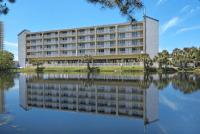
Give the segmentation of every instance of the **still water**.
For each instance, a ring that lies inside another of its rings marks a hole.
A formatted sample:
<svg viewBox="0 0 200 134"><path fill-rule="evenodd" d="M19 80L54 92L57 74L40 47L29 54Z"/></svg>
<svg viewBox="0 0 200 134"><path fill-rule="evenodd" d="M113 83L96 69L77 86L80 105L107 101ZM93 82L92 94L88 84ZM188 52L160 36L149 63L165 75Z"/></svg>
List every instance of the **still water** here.
<svg viewBox="0 0 200 134"><path fill-rule="evenodd" d="M141 134L145 133L152 134L200 134L200 76L193 74L179 73L177 74L132 75L128 74L0 74L0 134L87 134Z"/></svg>

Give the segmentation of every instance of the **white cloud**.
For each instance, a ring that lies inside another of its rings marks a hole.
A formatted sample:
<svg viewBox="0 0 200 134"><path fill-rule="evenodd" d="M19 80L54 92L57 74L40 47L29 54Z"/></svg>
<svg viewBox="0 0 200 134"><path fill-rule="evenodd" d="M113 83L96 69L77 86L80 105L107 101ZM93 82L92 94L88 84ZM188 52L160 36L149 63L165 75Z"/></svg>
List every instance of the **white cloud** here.
<svg viewBox="0 0 200 134"><path fill-rule="evenodd" d="M18 44L13 42L5 41L4 42L4 47L18 47Z"/></svg>
<svg viewBox="0 0 200 134"><path fill-rule="evenodd" d="M200 25L196 25L198 26L186 27L180 29L176 32L177 34L180 33L187 32L187 31L200 30Z"/></svg>
<svg viewBox="0 0 200 134"><path fill-rule="evenodd" d="M166 2L168 0L158 0L156 5L158 6L162 3Z"/></svg>
<svg viewBox="0 0 200 134"><path fill-rule="evenodd" d="M161 30L162 33L166 32L169 28L174 27L176 24L177 26L178 21L179 23L180 18L178 17L174 17L168 21L163 25L161 29L162 31Z"/></svg>
<svg viewBox="0 0 200 134"><path fill-rule="evenodd" d="M190 5L187 5L183 7L180 11L180 13L183 13L188 11L191 7Z"/></svg>
<svg viewBox="0 0 200 134"><path fill-rule="evenodd" d="M191 6L191 5L187 5L183 7L180 11L181 14L185 13L189 14L188 15L193 13L199 10L200 10L200 6L194 7Z"/></svg>
<svg viewBox="0 0 200 134"><path fill-rule="evenodd" d="M14 54L14 59L17 60L18 60L18 43L8 41L4 41L4 49Z"/></svg>
<svg viewBox="0 0 200 134"><path fill-rule="evenodd" d="M161 103L165 104L167 106L171 109L175 111L179 110L178 109L177 105L172 101L168 99L168 98L163 95L161 97Z"/></svg>

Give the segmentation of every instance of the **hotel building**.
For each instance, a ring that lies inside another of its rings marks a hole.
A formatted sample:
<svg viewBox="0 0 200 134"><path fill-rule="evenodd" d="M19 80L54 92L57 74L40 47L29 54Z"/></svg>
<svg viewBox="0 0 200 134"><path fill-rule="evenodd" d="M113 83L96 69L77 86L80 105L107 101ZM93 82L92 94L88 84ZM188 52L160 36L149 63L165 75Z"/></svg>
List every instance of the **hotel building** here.
<svg viewBox="0 0 200 134"><path fill-rule="evenodd" d="M26 110L30 110L35 108L56 110L96 114L113 116L120 117L127 117L131 119L142 119L144 122L144 124L150 123L158 120L158 102L159 92L153 84L150 85L146 88L140 88L142 81L139 77L139 79L127 78L119 79L119 77L107 77L103 75L99 75L88 79L88 75L52 74L43 74L42 77L32 77L21 74L20 77L20 106Z"/></svg>
<svg viewBox="0 0 200 134"><path fill-rule="evenodd" d="M4 22L0 21L0 50L3 50L3 45L4 41L3 39L4 35L3 37L4 30L3 27L3 23Z"/></svg>
<svg viewBox="0 0 200 134"><path fill-rule="evenodd" d="M28 30L24 30L18 34L18 43L19 63L21 67L30 66L31 64L30 60L39 60L44 62L44 66L59 66L76 65L80 63L85 55L91 55L93 58L93 63L100 65L103 63L108 64L115 63L133 63L137 61L137 56L141 54L149 54L151 58L155 56L158 52L159 42L159 21L150 17L145 16L143 21L136 22L130 23L126 23L106 25L87 27L76 28L70 29L57 30L38 32L32 32Z"/></svg>

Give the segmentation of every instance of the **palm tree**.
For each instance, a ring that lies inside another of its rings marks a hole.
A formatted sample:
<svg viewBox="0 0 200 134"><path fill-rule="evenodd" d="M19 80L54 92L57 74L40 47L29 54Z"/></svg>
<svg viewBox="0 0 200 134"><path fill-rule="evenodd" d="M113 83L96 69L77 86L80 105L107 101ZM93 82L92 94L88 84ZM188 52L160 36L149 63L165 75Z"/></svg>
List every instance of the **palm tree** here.
<svg viewBox="0 0 200 134"><path fill-rule="evenodd" d="M93 57L90 55L85 55L82 60L83 63L87 63L87 68L91 73L92 69L90 66L90 63L94 62L93 61Z"/></svg>
<svg viewBox="0 0 200 134"><path fill-rule="evenodd" d="M40 60L31 60L28 62L34 66L36 66L36 71L39 71L40 70L40 66L44 64L44 61Z"/></svg>
<svg viewBox="0 0 200 134"><path fill-rule="evenodd" d="M143 4L141 0L86 0L90 3L95 4L99 4L103 7L101 8L107 8L112 9L117 8L119 9L122 16L127 16L129 20L134 21L135 21L135 17L134 16L135 10L137 10L142 9L144 5Z"/></svg>
<svg viewBox="0 0 200 134"><path fill-rule="evenodd" d="M151 65L152 66L153 65L153 61L151 59L148 54L141 54L140 56L139 54L138 60L142 62L143 62L145 72L146 71L148 71Z"/></svg>
<svg viewBox="0 0 200 134"><path fill-rule="evenodd" d="M0 0L0 16L2 14L6 15L9 11L9 9L6 4L7 3L3 1L5 0ZM15 3L17 1L15 0L6 0L10 3Z"/></svg>
<svg viewBox="0 0 200 134"><path fill-rule="evenodd" d="M163 52L158 53L158 55L154 57L154 60L156 63L157 61L159 65L159 69L162 69L164 64L165 67L165 71L167 67L167 64L168 66L170 61L169 60L169 52L166 50L161 51Z"/></svg>

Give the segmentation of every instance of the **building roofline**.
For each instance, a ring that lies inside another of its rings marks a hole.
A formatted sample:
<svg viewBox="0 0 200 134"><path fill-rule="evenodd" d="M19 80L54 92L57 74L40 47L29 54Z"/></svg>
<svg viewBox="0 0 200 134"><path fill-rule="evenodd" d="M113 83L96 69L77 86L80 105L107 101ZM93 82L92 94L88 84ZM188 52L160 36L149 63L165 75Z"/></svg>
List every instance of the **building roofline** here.
<svg viewBox="0 0 200 134"><path fill-rule="evenodd" d="M18 36L22 34L23 32L28 31L30 30L25 29L23 30L19 33L18 32Z"/></svg>
<svg viewBox="0 0 200 134"><path fill-rule="evenodd" d="M135 22L128 22L122 23L108 24L102 25L90 26L86 26L73 28L66 29L68 28L64 29L52 30L48 30L35 32L31 32L30 34L43 33L55 32L59 31L74 30L86 29L93 28L107 27L111 26L120 25L120 26L125 25L132 23L134 24L135 23L141 23L144 21L137 21Z"/></svg>
<svg viewBox="0 0 200 134"><path fill-rule="evenodd" d="M151 19L155 21L159 21L158 22L160 21L152 17L148 16L147 17L145 14L144 19L145 17Z"/></svg>

